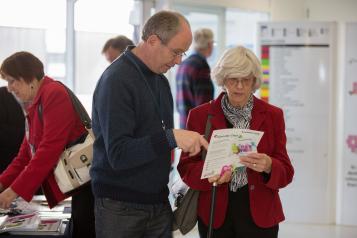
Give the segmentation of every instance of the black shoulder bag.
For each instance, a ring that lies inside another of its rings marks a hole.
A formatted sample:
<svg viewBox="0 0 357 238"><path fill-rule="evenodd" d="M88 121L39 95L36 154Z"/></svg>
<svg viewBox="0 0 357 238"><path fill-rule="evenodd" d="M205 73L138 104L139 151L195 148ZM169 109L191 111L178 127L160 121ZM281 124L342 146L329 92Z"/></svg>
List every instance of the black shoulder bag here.
<svg viewBox="0 0 357 238"><path fill-rule="evenodd" d="M176 191L178 191L175 195L176 198L175 203L176 210L174 210L174 218L173 231L179 229L182 234L184 235L191 231L195 226L197 222L197 211L198 199L200 191L189 188L185 183L181 181L180 183L181 187ZM209 134L211 130L211 119L212 115L208 113L207 120L205 130L205 138L208 139ZM206 150L202 150L201 159L204 160L206 156Z"/></svg>

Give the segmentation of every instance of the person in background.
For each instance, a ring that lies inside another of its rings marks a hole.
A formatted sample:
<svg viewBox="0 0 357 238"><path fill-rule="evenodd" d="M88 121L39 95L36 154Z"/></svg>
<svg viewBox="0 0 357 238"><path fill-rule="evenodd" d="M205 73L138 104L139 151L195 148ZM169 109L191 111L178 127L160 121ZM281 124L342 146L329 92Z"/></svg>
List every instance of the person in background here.
<svg viewBox="0 0 357 238"><path fill-rule="evenodd" d="M210 66L208 65L207 58L212 55L213 47L213 40L214 36L212 31L206 28L202 28L195 31L193 40L194 52L178 66L176 78L176 100L177 110L179 113L180 128L185 128L189 110L213 99L214 95L214 87L210 75Z"/></svg>
<svg viewBox="0 0 357 238"><path fill-rule="evenodd" d="M131 46L104 71L96 87L93 97L92 115L93 123L93 131L95 135L93 163L90 172L95 200L95 213L97 237L106 238L128 237L132 238L147 237L172 237L173 214L168 199L169 192L168 188L169 174L171 165L170 156L170 151L177 147L192 155L198 154L202 146L207 148L207 142L199 133L177 129L173 129L173 101L168 80L163 74L175 65L180 63L184 53L190 46L192 38L189 22L179 13L167 11L160 11L148 19L143 28L141 42L136 46Z"/></svg>
<svg viewBox="0 0 357 238"><path fill-rule="evenodd" d="M119 35L118 37L112 38L107 41L103 47L102 52L108 62L111 63L121 54L123 53L127 46L131 45L135 45L134 44L130 39L123 35Z"/></svg>
<svg viewBox="0 0 357 238"><path fill-rule="evenodd" d="M17 52L5 59L0 68L0 76L7 81L8 89L24 106L26 114L26 131L24 139L18 153L12 162L0 176L0 208L9 208L14 199L18 196L29 202L37 190L41 186L51 209L70 195L61 193L54 176L53 171L64 149L68 144L85 139L87 132L73 106L69 95L62 84L45 75L43 63L36 57L28 52ZM94 222L94 201L90 184L82 186L72 197L71 237L95 237Z"/></svg>
<svg viewBox="0 0 357 238"><path fill-rule="evenodd" d="M0 174L4 171L11 162L18 152L24 136L25 124L24 114L20 105L11 93L9 93L6 87L0 87Z"/></svg>
<svg viewBox="0 0 357 238"><path fill-rule="evenodd" d="M225 51L212 71L212 77L218 85L223 87L223 91L214 101L202 105L190 111L186 128L204 134L208 114L212 115L211 122L211 135L213 130L228 128L250 129L265 132L257 148L257 152L252 152L239 158L244 166L231 171L227 170L221 175L216 175L206 179L200 179L204 161L200 160L200 155L191 157L186 153L182 153L178 166L178 170L183 180L189 187L200 191L198 207L198 229L201 238L206 237L209 221L212 183L217 182L216 204L213 228L213 238L220 238L236 237L245 238L278 238L279 222L284 220L282 205L279 196L279 190L289 184L292 180L294 172L286 148L285 124L282 110L257 98L253 94L255 90L259 88L262 73L260 62L253 52L243 47L239 46Z"/></svg>

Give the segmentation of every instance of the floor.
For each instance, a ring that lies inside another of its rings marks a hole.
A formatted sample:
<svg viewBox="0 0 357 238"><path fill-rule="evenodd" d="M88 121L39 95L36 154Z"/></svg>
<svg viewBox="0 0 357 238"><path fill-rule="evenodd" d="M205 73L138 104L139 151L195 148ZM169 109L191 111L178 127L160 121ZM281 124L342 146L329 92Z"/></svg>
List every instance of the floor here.
<svg viewBox="0 0 357 238"><path fill-rule="evenodd" d="M357 226L347 226L325 225L299 224L282 223L280 225L279 238L357 238ZM182 236L177 230L174 234L174 238L198 238L197 228L194 230L184 236Z"/></svg>

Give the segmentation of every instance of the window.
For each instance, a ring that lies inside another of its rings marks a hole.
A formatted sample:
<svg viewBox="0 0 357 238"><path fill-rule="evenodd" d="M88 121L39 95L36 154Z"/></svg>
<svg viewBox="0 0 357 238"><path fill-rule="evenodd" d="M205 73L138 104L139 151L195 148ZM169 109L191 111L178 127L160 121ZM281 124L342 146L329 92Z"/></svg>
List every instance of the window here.
<svg viewBox="0 0 357 238"><path fill-rule="evenodd" d="M129 23L129 15L134 3L133 0L102 0L98 1L77 1L75 7L75 28L76 32L75 39L76 56L75 63L75 83L76 93L81 94L92 94L94 90L97 81L102 73L109 64L101 54L102 48L105 43L108 39L120 34L132 39L133 35L133 27Z"/></svg>
<svg viewBox="0 0 357 238"><path fill-rule="evenodd" d="M0 29L0 62L10 55L18 51L29 51L38 57L44 64L46 73L51 76L59 80L65 78L65 68L63 62L63 56L65 52L64 46L65 46L64 36L66 9L66 1L60 0L1 0ZM56 37L52 37L54 32L57 32Z"/></svg>
<svg viewBox="0 0 357 238"><path fill-rule="evenodd" d="M230 48L239 45L243 46L250 49L257 54L259 53L257 48L258 38L257 40L258 32L257 23L260 22L269 20L269 14L267 13L248 11L244 11L237 9L227 9L226 14L226 48Z"/></svg>
<svg viewBox="0 0 357 238"><path fill-rule="evenodd" d="M66 53L66 20L67 0L1 0L0 29L0 62L10 55L18 51L28 51L39 57L45 66L45 73L59 81L67 82ZM91 95L98 80L101 74L108 65L101 53L102 48L105 42L110 38L119 34L132 38L133 32L133 28L129 23L129 16L134 4L134 0L94 0L90 1L84 0L80 0L75 3L74 15L75 23L75 63L74 67L75 71L74 85L77 94L84 94ZM86 103L86 108L90 108L90 103Z"/></svg>

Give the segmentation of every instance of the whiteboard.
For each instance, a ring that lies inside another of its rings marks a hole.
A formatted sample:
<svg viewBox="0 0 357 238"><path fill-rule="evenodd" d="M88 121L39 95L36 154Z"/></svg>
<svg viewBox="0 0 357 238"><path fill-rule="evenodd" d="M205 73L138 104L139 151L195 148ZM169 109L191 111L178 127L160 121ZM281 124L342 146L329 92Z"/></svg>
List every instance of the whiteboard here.
<svg viewBox="0 0 357 238"><path fill-rule="evenodd" d="M335 24L319 22L271 22L259 24L259 35L263 68L263 99L283 109L285 117L288 153L295 170L293 182L285 188L280 191L281 198L287 221L309 223L329 223L334 219L330 216L332 211L331 202L331 188L328 179L332 175L329 171L331 156L329 145L329 139L331 131L332 94L333 68L333 43Z"/></svg>

